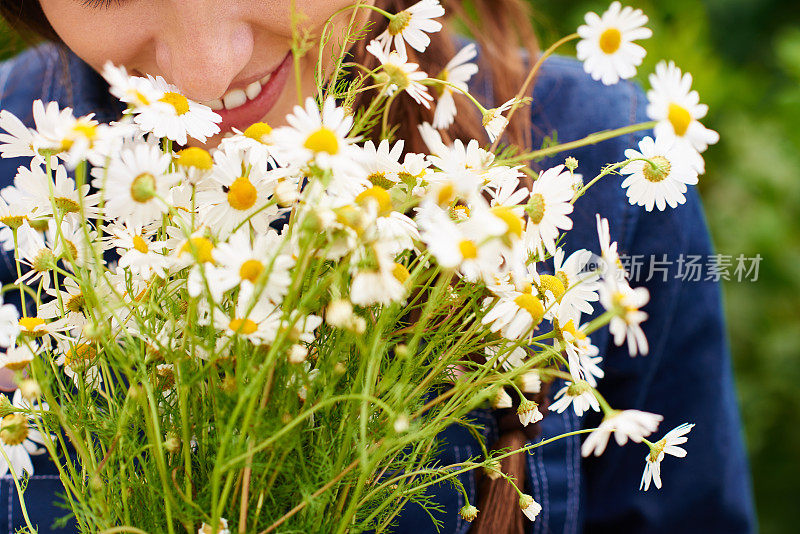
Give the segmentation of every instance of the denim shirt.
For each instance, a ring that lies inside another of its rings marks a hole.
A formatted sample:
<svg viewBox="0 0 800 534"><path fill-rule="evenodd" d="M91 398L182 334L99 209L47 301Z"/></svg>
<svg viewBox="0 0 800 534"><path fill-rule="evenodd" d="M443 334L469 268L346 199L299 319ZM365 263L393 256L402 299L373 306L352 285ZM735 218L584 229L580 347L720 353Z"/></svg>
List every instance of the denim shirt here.
<svg viewBox="0 0 800 534"><path fill-rule="evenodd" d="M679 258L698 254L705 260L714 254L697 190L690 188L686 203L673 210L648 212L628 203L618 175L609 175L598 182L575 205L573 230L567 233L564 244L567 254L582 247L599 254L595 213L609 220L612 240L618 241L620 254L647 260L634 286L646 286L652 298L644 308L650 318L642 325L650 346L649 356L630 357L625 346L615 347L605 328L591 335L601 352L605 375L598 388L614 408L650 411L665 416L655 439L684 422L696 423L685 446L687 458L667 457L662 464L663 489L638 490L648 448L638 443L619 447L612 441L602 457L581 458L581 435L562 439L527 454L526 490L543 508L535 522L526 522L526 532L533 534L614 532L619 533L752 533L756 528L749 472L744 449L718 284L715 280L682 281L679 272ZM592 80L575 60L553 56L545 62L533 90L532 116L534 148L555 135L560 143L577 140L591 133L645 121L646 100L640 87L627 81L608 87ZM107 93L107 86L93 70L71 53L59 54L53 45L42 45L0 65L0 104L32 127L31 104L36 98L72 107L76 116L91 113L104 122L118 118L122 107ZM61 491L56 471L46 456L33 457L35 471L25 493L27 507L40 532L74 532L74 526L49 530L54 519L67 513L51 503ZM624 149L634 147L645 133L639 132L574 150L539 162L542 169L561 163L568 154L576 157L586 182L606 164L624 160ZM442 433L441 466L480 456L480 444L462 427L453 425ZM465 504L461 493L444 484L433 489L445 512L435 514L444 524L439 532L464 534L470 527L456 512ZM599 414L591 413L580 418L569 408L563 414L549 413L540 424L543 439L599 424ZM0 480L0 512L0 533L11 532L24 524L12 479L8 475ZM436 533L428 514L410 504L399 515L397 532ZM497 426L491 410L476 410L473 418L482 425L489 446L497 437ZM30 163L21 159L0 159L0 188L12 183L18 166ZM4 252L0 261L1 283L13 281L13 255ZM472 504L477 504L475 476L468 472L460 476ZM649 273L650 257L671 262L664 269ZM493 106L489 85L474 88ZM558 380L550 389L556 392L563 384Z"/></svg>

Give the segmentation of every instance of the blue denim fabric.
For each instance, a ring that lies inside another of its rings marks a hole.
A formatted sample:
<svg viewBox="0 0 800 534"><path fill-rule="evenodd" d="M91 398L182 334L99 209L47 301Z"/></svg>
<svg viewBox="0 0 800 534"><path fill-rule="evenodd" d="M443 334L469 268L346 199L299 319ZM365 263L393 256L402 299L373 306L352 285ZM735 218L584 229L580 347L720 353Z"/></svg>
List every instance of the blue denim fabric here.
<svg viewBox="0 0 800 534"><path fill-rule="evenodd" d="M613 346L605 329L592 335L604 358L605 377L599 387L613 407L645 410L665 415L658 436L684 422L696 422L685 447L689 454L685 459L666 458L662 464L664 489L642 492L638 489L647 448L633 443L621 448L612 442L601 458L580 458L581 435L560 440L527 456L528 478L526 489L544 508L535 522L527 524L527 532L536 534L565 533L753 533L756 529L749 474L742 438L718 284L712 281L684 282L675 278L677 266L673 262L664 281L660 275L634 285L646 285L652 298L644 309L651 317L643 326L651 347L649 356L629 357L626 348ZM673 210L649 213L628 203L618 175L602 179L576 205L573 230L566 235L566 253L584 247L599 254L594 214L609 218L612 240L618 240L621 254L677 258L681 254L711 255L712 249L699 197L691 188L685 204ZM608 88L590 79L575 60L553 57L546 62L534 88L532 110L534 147L555 133L561 142L579 139L590 133L646 120L646 100L640 87L627 81ZM115 120L121 108L106 91L104 82L74 55L60 56L47 44L0 65L0 106L30 123L32 100L56 100L63 106L72 106L76 114L96 113L98 121ZM60 485L47 458L39 457L25 498L39 532L71 532L46 530L54 518L65 514L50 504ZM580 163L578 170L588 180L605 164L622 160L624 149L635 146L644 133L636 133L570 152ZM481 454L477 441L462 427L454 425L442 433L441 464L459 462ZM457 514L464 497L450 485L433 488L445 510L441 532L463 534L470 528ZM598 424L595 413L580 419L569 409L563 414L549 413L542 423L542 439ZM8 514L0 513L0 533L12 531L23 524L12 482L7 478L0 480L0 507L8 501ZM396 532L421 534L435 531L428 514L411 505L400 514ZM474 411L474 419L483 424L488 444L497 439L497 426L490 410ZM0 186L11 184L17 167L29 162L0 159ZM5 283L13 278L9 254L0 261L0 279ZM461 479L473 504L477 502L474 477L465 473ZM562 162L566 154L539 162L542 169ZM477 87L492 105L490 86Z"/></svg>

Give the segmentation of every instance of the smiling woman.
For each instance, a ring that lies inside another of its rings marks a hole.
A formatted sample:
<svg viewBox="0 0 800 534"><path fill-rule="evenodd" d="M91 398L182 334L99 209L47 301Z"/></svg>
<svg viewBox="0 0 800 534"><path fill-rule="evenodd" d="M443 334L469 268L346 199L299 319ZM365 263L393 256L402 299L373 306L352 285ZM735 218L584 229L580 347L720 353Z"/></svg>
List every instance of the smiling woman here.
<svg viewBox="0 0 800 534"><path fill-rule="evenodd" d="M493 134L502 133L503 117L483 117L452 87L468 87L489 108L506 110L527 75L528 59L538 55L525 2L513 0L367 0L350 9L355 0L89 0L1 0L0 9L11 25L49 41L0 66L0 106L27 121L33 100L54 100L105 121L118 120L123 108L107 96L108 84L98 75L109 61L135 75L164 78L161 96L180 115L189 114L196 100L221 116L219 135L201 131L195 137L214 147L231 129L264 132L283 124L295 104L317 94L318 77L332 78L346 28L363 28L361 40L344 42L352 61L368 68L414 64L452 85L440 85L435 105L422 84L415 96L400 92L388 111L388 123L396 126L395 135L406 142L396 152L427 152L419 126L427 122L443 130L444 139L485 139L484 120ZM695 449L681 466L670 466L670 485L658 496L637 492L642 454L632 449L614 449L601 458L581 459L580 433L598 423L580 409L567 409L577 390L560 380L549 389L530 379L519 387L531 396L515 406L474 411L475 433L454 424L440 435L438 461L444 466L468 461L484 454L482 439L491 450L517 449L535 439L571 435L534 454L505 457L499 467L525 491L525 498L491 471L457 473L463 493L443 483L431 487L432 515L411 503L399 514L394 531L421 534L438 530L463 534L594 531L751 532L752 518L746 467L740 443L717 286L709 282L685 292L678 281L647 280L650 319L641 335L653 341L648 360L630 358L604 330L592 338L602 357L590 359L604 395L620 406L661 413L672 428L687 419L694 421L693 439L710 447L705 455ZM607 88L592 79L576 62L557 57L545 61L534 86L532 113L516 112L501 140L523 148L583 138L590 133L647 121L643 91L628 81ZM565 221L575 226L564 248L596 250L595 214L601 212L618 234L620 249L631 255L711 252L697 195L691 190L681 212L640 213L629 205L624 193L610 177L591 190ZM353 166L349 153L329 158L345 141L325 119L333 116L348 124L369 104L377 90L366 90L340 108L329 100L320 118L313 100L291 116L318 119L301 147L303 161L310 155ZM520 188L546 188L556 178L568 202L576 177L623 158L624 150L637 145L641 135L632 134L570 152L576 159L567 171L556 157L541 160L535 165L558 170L541 175L535 186L524 176ZM279 194L279 189L260 191L243 176L237 159L218 187L197 196L201 201L235 213L258 209L257 197ZM25 496L29 503L50 503L59 489L57 477L41 456L31 464L32 478ZM112 174L110 181L135 195L134 181L152 180L153 171L127 176ZM220 329L263 337L259 324L236 318ZM19 159L0 159L0 185L7 186L18 176ZM513 312L535 313L518 303L533 301L529 282L526 293L514 294ZM561 400L541 422L532 399L544 408L557 389ZM3 250L3 283L14 279L12 258ZM44 533L57 512L47 509L35 518ZM210 168L213 163L191 160L185 150L175 164ZM626 37L618 31L616 40L600 42L599 51L616 50ZM456 20L471 33L477 47L455 35ZM15 507L0 532L23 524ZM378 275L364 282L364 294L377 294ZM171 164L156 147L150 147L161 168ZM12 482L2 484L0 498L13 498ZM388 51L391 46L408 54L401 62ZM282 134L309 133L294 124ZM239 227L244 221L225 216L226 225ZM323 49L305 37L326 37ZM148 201L157 196L152 187L146 190ZM378 140L380 127L366 134ZM715 454L721 444L728 448L725 455ZM472 59L482 65L478 77ZM689 365L697 377L685 377ZM400 14L388 21L384 12Z"/></svg>

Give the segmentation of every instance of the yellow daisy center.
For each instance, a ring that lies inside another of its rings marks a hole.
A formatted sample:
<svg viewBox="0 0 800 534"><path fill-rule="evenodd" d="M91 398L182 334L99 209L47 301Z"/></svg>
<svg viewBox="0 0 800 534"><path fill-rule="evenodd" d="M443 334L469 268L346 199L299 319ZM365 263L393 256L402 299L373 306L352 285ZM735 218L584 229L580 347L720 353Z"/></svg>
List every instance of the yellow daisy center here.
<svg viewBox="0 0 800 534"><path fill-rule="evenodd" d="M438 190L437 197L437 203L441 206L445 206L451 203L455 196L455 188L452 182L447 182Z"/></svg>
<svg viewBox="0 0 800 534"><path fill-rule="evenodd" d="M568 322L559 328L564 332L568 332L576 339L584 339L587 337L583 331L576 329L574 323L571 318Z"/></svg>
<svg viewBox="0 0 800 534"><path fill-rule="evenodd" d="M521 237L524 226L524 221L514 213L510 208L503 206L497 206L492 208L491 207L491 212L497 217L504 221L508 228L508 233L516 235L517 237Z"/></svg>
<svg viewBox="0 0 800 534"><path fill-rule="evenodd" d="M142 173L133 180L130 187L131 198L135 201L141 203L145 203L153 199L156 193L156 188L155 177L149 173Z"/></svg>
<svg viewBox="0 0 800 534"><path fill-rule="evenodd" d="M248 177L243 176L236 179L230 186L227 193L227 199L230 206L237 210L245 210L249 209L255 204L258 195L257 190L249 180Z"/></svg>
<svg viewBox="0 0 800 534"><path fill-rule="evenodd" d="M247 137L261 143L266 144L265 137L270 135L272 131L272 127L266 123L262 122L257 122L248 127L243 133L245 137Z"/></svg>
<svg viewBox="0 0 800 534"><path fill-rule="evenodd" d="M133 237L133 248L143 254L149 253L149 248L147 243L142 237L137 235Z"/></svg>
<svg viewBox="0 0 800 534"><path fill-rule="evenodd" d="M383 187L377 186L373 186L360 193L355 199L357 203L375 202L377 204L379 215L383 215L392 212L392 204L390 194Z"/></svg>
<svg viewBox="0 0 800 534"><path fill-rule="evenodd" d="M18 228L25 222L26 218L25 216L7 216L5 217L0 217L0 223L4 224L13 230Z"/></svg>
<svg viewBox="0 0 800 534"><path fill-rule="evenodd" d="M51 250L45 248L39 251L31 263L33 269L38 272L44 272L54 268L56 259Z"/></svg>
<svg viewBox="0 0 800 534"><path fill-rule="evenodd" d="M473 241L467 239L460 241L459 245L459 250L464 260L473 259L477 258L478 254L478 249Z"/></svg>
<svg viewBox="0 0 800 534"><path fill-rule="evenodd" d="M553 294L557 301L560 301L566 290L563 284L556 276L548 275L540 275L540 289L543 294L545 290L550 290Z"/></svg>
<svg viewBox="0 0 800 534"><path fill-rule="evenodd" d="M193 253L193 248L196 255L197 260L202 263L215 263L212 255L212 251L214 247L210 240L204 237L195 237L184 243L180 250L179 255L186 253Z"/></svg>
<svg viewBox="0 0 800 534"><path fill-rule="evenodd" d="M691 115L686 108L675 103L670 103L668 109L668 120L672 125L677 136L681 136L685 135L692 121Z"/></svg>
<svg viewBox="0 0 800 534"><path fill-rule="evenodd" d="M533 320L534 324L538 324L542 320L544 313L544 307L538 298L528 293L523 293L514 298L514 303L521 309L527 311Z"/></svg>
<svg viewBox="0 0 800 534"><path fill-rule="evenodd" d="M308 136L304 144L304 147L316 153L324 152L333 155L337 154L339 150L339 144L335 133L327 127L323 126Z"/></svg>
<svg viewBox="0 0 800 534"><path fill-rule="evenodd" d="M95 358L96 354L96 350L91 345L83 343L84 344L78 344L66 351L65 356L65 365L71 369L78 371L83 370L91 360Z"/></svg>
<svg viewBox="0 0 800 534"><path fill-rule="evenodd" d="M545 212L545 201L543 195L539 193L532 194L525 209L531 222L538 225L543 219Z"/></svg>
<svg viewBox="0 0 800 534"><path fill-rule="evenodd" d="M7 415L0 422L0 439L6 444L10 446L20 445L28 436L28 422L26 416L16 413Z"/></svg>
<svg viewBox="0 0 800 534"><path fill-rule="evenodd" d="M370 174L367 179L374 185L379 186L385 189L391 188L395 184L387 179L384 172L375 172Z"/></svg>
<svg viewBox="0 0 800 534"><path fill-rule="evenodd" d="M452 208L450 215L456 220L460 220L468 218L470 214L470 210L468 206L462 205L457 205Z"/></svg>
<svg viewBox="0 0 800 534"><path fill-rule="evenodd" d="M609 28L602 33L599 39L599 48L606 54L612 54L618 51L620 47L622 38L621 32L615 28Z"/></svg>
<svg viewBox="0 0 800 534"><path fill-rule="evenodd" d="M45 331L46 330L42 329L37 331L37 327L45 324L44 320L38 317L23 317L19 319L19 325L22 329L24 333L31 334L37 336L44 335Z"/></svg>
<svg viewBox="0 0 800 534"><path fill-rule="evenodd" d="M85 305L85 297L81 294L71 296L66 302L64 307L71 312L78 312L82 311Z"/></svg>
<svg viewBox="0 0 800 534"><path fill-rule="evenodd" d="M208 170L212 168L213 164L213 160L209 152L199 147L189 147L178 152L176 163L179 165L186 167L192 167L204 170Z"/></svg>
<svg viewBox="0 0 800 534"><path fill-rule="evenodd" d="M248 280L254 284L264 269L263 263L254 259L250 259L243 262L239 270L239 275L242 280Z"/></svg>
<svg viewBox="0 0 800 534"><path fill-rule="evenodd" d="M57 209L58 209L63 213L76 213L80 211L80 207L78 203L71 199L64 197L55 197L53 201Z"/></svg>
<svg viewBox="0 0 800 534"><path fill-rule="evenodd" d="M643 176L649 181L653 183L657 183L662 181L669 176L671 169L671 164L664 156L655 156L650 159L654 165L647 162L646 161L643 170Z"/></svg>
<svg viewBox="0 0 800 534"><path fill-rule="evenodd" d="M72 130L76 134L89 140L95 140L97 133L97 125L89 122L79 121L74 126Z"/></svg>
<svg viewBox="0 0 800 534"><path fill-rule="evenodd" d="M410 276L410 274L406 267L399 263L394 263L392 270L392 274L396 279L402 283L405 283Z"/></svg>
<svg viewBox="0 0 800 534"><path fill-rule="evenodd" d="M248 335L252 334L257 331L258 326L255 322L248 318L244 319L235 318L231 320L229 325L229 329L233 331L244 335Z"/></svg>
<svg viewBox="0 0 800 534"><path fill-rule="evenodd" d="M404 10L398 13L390 20L388 28L390 35L397 35L401 33L407 28L411 20L412 16L409 12Z"/></svg>
<svg viewBox="0 0 800 534"><path fill-rule="evenodd" d="M175 109L176 114L181 115L186 114L189 110L189 103L186 97L176 92L166 92L160 101L171 105Z"/></svg>

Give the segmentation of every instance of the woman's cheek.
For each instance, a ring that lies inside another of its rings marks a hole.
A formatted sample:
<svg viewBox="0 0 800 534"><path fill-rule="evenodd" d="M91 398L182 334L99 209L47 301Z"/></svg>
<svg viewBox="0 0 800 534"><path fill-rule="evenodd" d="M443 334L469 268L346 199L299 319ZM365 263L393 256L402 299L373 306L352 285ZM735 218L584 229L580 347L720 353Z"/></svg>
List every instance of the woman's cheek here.
<svg viewBox="0 0 800 534"><path fill-rule="evenodd" d="M116 64L137 64L139 58L145 56L148 44L152 39L152 30L155 26L151 16L154 10L144 9L145 2L134 1L127 5L123 3L106 8L96 8L71 0L40 0L44 13L53 28L68 48L95 69L100 70L105 62L110 60Z"/></svg>

